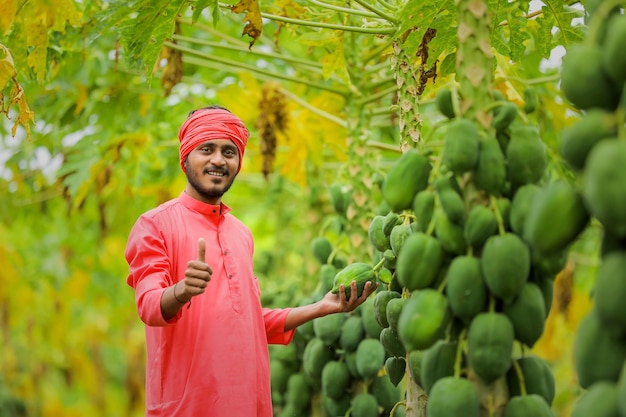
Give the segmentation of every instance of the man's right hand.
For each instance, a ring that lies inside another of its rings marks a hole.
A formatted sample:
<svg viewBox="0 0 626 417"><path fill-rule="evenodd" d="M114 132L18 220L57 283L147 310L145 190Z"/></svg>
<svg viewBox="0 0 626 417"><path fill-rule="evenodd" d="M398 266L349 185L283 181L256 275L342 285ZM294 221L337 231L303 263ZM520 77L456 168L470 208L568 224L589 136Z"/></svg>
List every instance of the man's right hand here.
<svg viewBox="0 0 626 417"><path fill-rule="evenodd" d="M185 272L185 278L179 286L178 284L177 298L187 300L194 296L204 293L207 285L211 278L212 273L212 269L206 262L206 244L204 239L200 238L198 241L198 255L196 260L190 260L187 264L187 268Z"/></svg>

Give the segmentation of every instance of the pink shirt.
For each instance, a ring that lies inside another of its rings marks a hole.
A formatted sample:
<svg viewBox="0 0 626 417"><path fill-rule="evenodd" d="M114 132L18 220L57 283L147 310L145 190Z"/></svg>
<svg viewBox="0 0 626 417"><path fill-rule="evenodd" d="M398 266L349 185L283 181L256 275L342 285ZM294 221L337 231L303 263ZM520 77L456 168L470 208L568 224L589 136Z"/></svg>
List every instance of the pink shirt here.
<svg viewBox="0 0 626 417"><path fill-rule="evenodd" d="M127 283L135 289L135 298L139 316L145 324L147 354L146 391L146 416L177 417L272 416L268 343L288 344L293 337L293 330L284 332L284 324L289 309L267 309L261 307L259 284L253 273L253 239L248 227L230 214L227 205L214 206L195 200L183 192L180 196L142 215L131 230L125 255L130 267ZM205 293L193 298L190 307L184 306L176 316L167 322L162 318L159 301L165 289L183 278L187 262L197 258L197 241L201 236L206 242L206 260L214 272Z"/></svg>

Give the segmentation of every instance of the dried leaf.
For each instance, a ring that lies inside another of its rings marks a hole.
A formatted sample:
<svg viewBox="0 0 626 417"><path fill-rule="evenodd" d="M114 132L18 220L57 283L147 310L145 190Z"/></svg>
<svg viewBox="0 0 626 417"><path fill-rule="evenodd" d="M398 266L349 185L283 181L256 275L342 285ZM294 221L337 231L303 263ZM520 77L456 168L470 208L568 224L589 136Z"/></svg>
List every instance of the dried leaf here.
<svg viewBox="0 0 626 417"><path fill-rule="evenodd" d="M258 0L241 0L235 5L231 6L231 11L235 13L246 13L243 19L246 24L242 33L242 35L249 35L252 39L250 42L249 47L251 48L262 33L262 20Z"/></svg>

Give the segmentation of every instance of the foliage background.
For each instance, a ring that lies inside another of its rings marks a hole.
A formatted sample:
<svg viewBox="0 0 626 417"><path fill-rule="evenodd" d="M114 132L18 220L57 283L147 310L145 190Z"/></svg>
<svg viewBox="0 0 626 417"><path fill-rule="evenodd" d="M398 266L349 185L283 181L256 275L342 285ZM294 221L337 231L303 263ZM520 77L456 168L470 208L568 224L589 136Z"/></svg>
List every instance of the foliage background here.
<svg viewBox="0 0 626 417"><path fill-rule="evenodd" d="M430 45L432 56L439 58L436 82L429 81L420 99L421 129L436 152L442 136L431 101L440 87L453 85L456 35L454 2L376 2L374 8L389 12L384 17L343 13L311 2L277 0L263 4L263 31L257 39L242 35L246 23L260 20L255 10L235 13L214 1L122 1L10 0L0 18L0 43L12 53L0 55L2 108L7 117L0 129L0 379L0 400L11 415L56 416L143 416L144 335L134 307L132 290L125 283L127 268L123 255L127 234L136 218L144 211L179 194L185 183L178 165L176 130L191 109L218 102L239 115L253 132L242 171L226 200L237 216L250 226L256 238L255 266L261 279L265 305L282 307L299 303L316 289L318 267L308 250L310 240L325 233L348 259L362 257L353 241L340 233L339 223L349 221L335 215L327 189L334 183L353 188L360 177L375 182L399 153L399 134L392 41L403 39L404 50L415 51L427 26L438 28L438 35ZM567 175L554 153L559 133L578 117L558 92L558 66L547 65L554 56L582 38L582 6L558 1L539 2L531 11L529 1L506 3L488 1L495 24L491 43L496 53L495 86L510 100L521 104L523 88L533 84L540 94L541 108L533 117L552 153L554 175ZM568 268L557 279L554 304L544 336L534 350L552 363L557 379L556 410L565 417L579 393L572 366L571 343L578 320L589 309L588 292L594 278L599 240L593 226L574 247ZM257 123L271 108L259 107L265 88L279 93L286 129L275 129L276 153L272 174L262 174L268 153ZM366 236L367 221L381 201L376 187L370 184L362 217L353 218L353 230ZM157 61L166 38L171 49ZM335 25L319 29L310 22ZM22 94L13 94L16 85L24 89ZM359 176L350 170L357 164Z"/></svg>

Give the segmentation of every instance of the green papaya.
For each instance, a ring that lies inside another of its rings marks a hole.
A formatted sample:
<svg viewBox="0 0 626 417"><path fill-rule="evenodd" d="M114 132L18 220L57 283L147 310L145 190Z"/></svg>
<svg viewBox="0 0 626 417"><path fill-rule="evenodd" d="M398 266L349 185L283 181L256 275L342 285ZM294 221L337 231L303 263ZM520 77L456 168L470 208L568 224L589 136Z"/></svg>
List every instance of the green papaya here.
<svg viewBox="0 0 626 417"><path fill-rule="evenodd" d="M622 364L626 358L626 344L602 325L596 312L593 308L581 321L576 332L574 342L574 362L579 384L582 388L587 388L600 381L606 381L617 382Z"/></svg>
<svg viewBox="0 0 626 417"><path fill-rule="evenodd" d="M403 378L405 374L406 368L406 359L403 357L395 357L391 356L386 359L384 367L387 374L391 383L396 386L400 383Z"/></svg>
<svg viewBox="0 0 626 417"><path fill-rule="evenodd" d="M467 245L464 236L464 228L459 224L453 223L443 211L438 209L435 213L435 234L444 251L448 253L457 255L465 253L467 249Z"/></svg>
<svg viewBox="0 0 626 417"><path fill-rule="evenodd" d="M356 296L360 297L366 283L370 282L374 283L376 278L374 269L371 264L359 262L355 262L347 266L336 274L331 291L335 294L339 293L341 285L344 285L346 297L347 301L351 295L351 285L352 281L356 281L357 285L357 292Z"/></svg>
<svg viewBox="0 0 626 417"><path fill-rule="evenodd" d="M326 413L325 415L332 416L343 416L347 413L351 406L350 402L351 398L346 396L345 396L338 400L336 400L325 395L321 395L322 404L323 408ZM294 414L286 414L285 417L294 417Z"/></svg>
<svg viewBox="0 0 626 417"><path fill-rule="evenodd" d="M381 332L382 328L375 318L374 309L374 297L369 297L355 310L359 312L363 322L363 326L367 337L378 339Z"/></svg>
<svg viewBox="0 0 626 417"><path fill-rule="evenodd" d="M431 169L431 164L428 157L419 153L415 148L411 148L399 158L391 168L388 173L382 189L382 194L384 199L395 213L411 208L414 197L417 193L427 187Z"/></svg>
<svg viewBox="0 0 626 417"><path fill-rule="evenodd" d="M340 215L345 217L350 200L350 196L349 192L344 189L345 187L338 183L334 183L329 186L329 191L331 203L336 213Z"/></svg>
<svg viewBox="0 0 626 417"><path fill-rule="evenodd" d="M518 296L510 303L503 306L503 313L508 317L512 324L514 329L515 339L532 348L539 339L543 333L546 315L543 295L540 288L535 284L531 282L527 282Z"/></svg>
<svg viewBox="0 0 626 417"><path fill-rule="evenodd" d="M488 238L497 232L498 228L497 219L494 212L486 206L480 204L473 207L470 211L464 226L463 231L464 239L467 245L477 248L482 247Z"/></svg>
<svg viewBox="0 0 626 417"><path fill-rule="evenodd" d="M525 243L516 235L511 233L507 233L503 235L495 235L489 238L484 246L481 258L481 270L487 286L492 294L508 303L512 301L519 295L528 279L530 271L530 255L529 250Z"/></svg>
<svg viewBox="0 0 626 417"><path fill-rule="evenodd" d="M435 181L435 186L440 206L450 220L452 222L462 224L465 218L465 205L462 194L458 192L452 186L449 178L441 177Z"/></svg>
<svg viewBox="0 0 626 417"><path fill-rule="evenodd" d="M607 381L601 381L590 386L588 390L582 394L575 403L571 413L571 417L620 417L619 403L618 392L617 388L615 384Z"/></svg>
<svg viewBox="0 0 626 417"><path fill-rule="evenodd" d="M443 88L438 90L435 97L435 104L438 111L444 116L452 120L455 116L453 105L452 96L452 91L448 88Z"/></svg>
<svg viewBox="0 0 626 417"><path fill-rule="evenodd" d="M417 232L409 236L404 244L402 251L397 259L396 270L396 278L401 285L411 291L427 287L435 280L443 262L444 253L440 243L436 238L420 232Z"/></svg>
<svg viewBox="0 0 626 417"><path fill-rule="evenodd" d="M384 328L389 327L386 311L388 302L393 298L400 298L401 296L400 292L386 290L378 291L374 297L374 314L376 319L380 326Z"/></svg>
<svg viewBox="0 0 626 417"><path fill-rule="evenodd" d="M442 162L450 171L456 175L461 175L467 172L474 170L478 162L480 137L476 124L468 119L457 119L449 123L446 131Z"/></svg>
<svg viewBox="0 0 626 417"><path fill-rule="evenodd" d="M329 240L325 237L320 236L313 239L310 244L312 253L317 261L322 265L327 264L329 257L333 250L332 245Z"/></svg>
<svg viewBox="0 0 626 417"><path fill-rule="evenodd" d="M582 171L589 155L591 151L597 143L604 139L615 137L617 133L617 124L614 115L605 110L594 108L586 112L584 116L564 131L560 138L559 149L559 153L563 157L570 167L577 171Z"/></svg>
<svg viewBox="0 0 626 417"><path fill-rule="evenodd" d="M413 210L416 217L416 222L417 231L425 232L427 231L433 215L435 206L435 192L428 190L424 190L417 193L413 202Z"/></svg>
<svg viewBox="0 0 626 417"><path fill-rule="evenodd" d="M522 374L525 387L527 394L535 394L539 395L551 406L555 397L555 380L551 369L544 359L532 354L515 360L517 363ZM515 367L511 367L507 373L506 377L510 395L515 396L522 395L521 382L517 373Z"/></svg>
<svg viewBox="0 0 626 417"><path fill-rule="evenodd" d="M510 226L512 231L519 235L523 235L527 215L533 205L534 198L541 192L541 188L535 184L527 184L520 187L516 190L511 203L510 216Z"/></svg>
<svg viewBox="0 0 626 417"><path fill-rule="evenodd" d="M530 395L512 397L505 406L504 417L555 417L549 405L546 402L543 397L535 394L528 394Z"/></svg>
<svg viewBox="0 0 626 417"><path fill-rule="evenodd" d="M599 319L604 326L613 330L617 334L626 335L626 309L623 304L626 297L626 251L619 251L608 254L602 261L597 274L594 290L594 304Z"/></svg>
<svg viewBox="0 0 626 417"><path fill-rule="evenodd" d="M392 356L401 357L405 357L406 351L401 341L397 332L389 327L385 327L381 332L380 337L380 341L384 348L387 353Z"/></svg>
<svg viewBox="0 0 626 417"><path fill-rule="evenodd" d="M584 43L571 45L562 59L561 72L561 90L567 99L575 106L583 110L588 110L592 108L599 108L611 111L615 110L619 102L620 94L619 90L615 88L614 84L605 71L602 64L602 50L598 46Z"/></svg>
<svg viewBox="0 0 626 417"><path fill-rule="evenodd" d="M286 396L286 402L294 406L298 410L304 410L309 407L311 398L311 391L307 382L304 374L298 373L294 373L289 377L287 385Z"/></svg>
<svg viewBox="0 0 626 417"><path fill-rule="evenodd" d="M453 314L465 322L470 322L472 318L484 310L488 296L487 288L482 277L480 259L469 256L457 256L452 261L447 271L446 294L450 308Z"/></svg>
<svg viewBox="0 0 626 417"><path fill-rule="evenodd" d="M382 252L390 248L390 243L389 238L385 235L383 227L384 221L386 217L378 215L374 216L368 228L368 237L370 242L375 249Z"/></svg>
<svg viewBox="0 0 626 417"><path fill-rule="evenodd" d="M403 399L403 391L400 386L394 386L386 375L379 375L373 379L369 388L369 392L374 396L379 407L383 409L383 415L388 415L392 408ZM353 415L356 417L356 414Z"/></svg>
<svg viewBox="0 0 626 417"><path fill-rule="evenodd" d="M378 417L378 404L376 399L374 395L368 393L362 392L353 397L351 403L351 416L357 417Z"/></svg>
<svg viewBox="0 0 626 417"><path fill-rule="evenodd" d="M581 193L571 184L566 180L556 180L545 187L533 200L533 205L526 218L523 236L532 248L544 255L552 254L567 248L588 225L590 218Z"/></svg>
<svg viewBox="0 0 626 417"><path fill-rule="evenodd" d="M398 327L398 333L407 351L419 349L426 349L433 345L437 340L441 338L450 319L450 314L447 299L440 293L432 289L427 288L422 290L414 292L403 308L399 318Z"/></svg>
<svg viewBox="0 0 626 417"><path fill-rule="evenodd" d="M478 391L474 383L466 379L450 376L438 380L432 388L426 408L428 417L450 417L454 416L473 417L478 417L481 403Z"/></svg>
<svg viewBox="0 0 626 417"><path fill-rule="evenodd" d="M363 326L363 320L360 316L354 315L350 315L344 322L341 329L339 340L339 346L346 351L354 351L365 335L365 332Z"/></svg>
<svg viewBox="0 0 626 417"><path fill-rule="evenodd" d="M337 270L332 264L325 264L321 266L319 273L319 284L320 292L324 293L329 292L332 288L334 280Z"/></svg>
<svg viewBox="0 0 626 417"><path fill-rule="evenodd" d="M315 337L307 342L303 354L302 363L304 374L314 379L319 379L321 376L321 372L325 364L332 359L333 354L333 350L320 339Z"/></svg>
<svg viewBox="0 0 626 417"><path fill-rule="evenodd" d="M377 275L377 279L382 283L389 285L391 282L393 278L393 272L385 266L389 265L386 260L384 264L384 266L379 269ZM395 260L395 256L394 254L394 258ZM394 267L391 268L395 268L395 266ZM395 261L394 264L395 265Z"/></svg>
<svg viewBox="0 0 626 417"><path fill-rule="evenodd" d="M405 298L392 298L387 304L386 313L387 317L387 321L391 329L397 332L397 328L399 317L406 303L407 299Z"/></svg>
<svg viewBox="0 0 626 417"><path fill-rule="evenodd" d="M431 392L431 389L436 382L442 378L454 375L455 364L458 345L458 342L447 342L443 340L439 340L432 346L424 351L422 355L422 363L420 369L420 376L421 386L428 396Z"/></svg>
<svg viewBox="0 0 626 417"><path fill-rule="evenodd" d="M394 227L391 232L390 237L390 245L392 250L394 254L398 257L403 247L406 240L413 232L409 224L399 224Z"/></svg>
<svg viewBox="0 0 626 417"><path fill-rule="evenodd" d="M383 366L386 357L384 348L378 339L363 339L357 348L356 353L356 368L359 374L363 379L368 380L377 375L379 371Z"/></svg>
<svg viewBox="0 0 626 417"><path fill-rule="evenodd" d="M516 104L511 102L505 102L499 106L494 108L493 115L492 126L498 131L502 131L508 128L517 116L518 112L518 108Z"/></svg>
<svg viewBox="0 0 626 417"><path fill-rule="evenodd" d="M343 324L345 319L345 315L334 314L330 314L325 316L319 317L313 320L314 332L315 336L323 341L327 345L333 345L339 338Z"/></svg>
<svg viewBox="0 0 626 417"><path fill-rule="evenodd" d="M524 90L523 94L524 102L523 110L527 114L533 113L537 108L539 104L539 97L536 89L532 87L528 86Z"/></svg>
<svg viewBox="0 0 626 417"><path fill-rule="evenodd" d="M402 219L396 212L390 211L384 216L383 227L383 232L388 241L390 238L391 232L395 226L402 223Z"/></svg>
<svg viewBox="0 0 626 417"><path fill-rule="evenodd" d="M501 377L505 376L512 364L511 356L513 347L514 337L514 331L513 326L507 316L501 313L491 313L483 312L476 316L471 322L469 327L467 340L468 346L468 356L469 364L482 381L489 384Z"/></svg>
<svg viewBox="0 0 626 417"><path fill-rule="evenodd" d="M283 362L279 360L270 360L270 376L271 386L273 391L285 392L287 387L287 383L290 376L293 372L289 370L288 366Z"/></svg>
<svg viewBox="0 0 626 417"><path fill-rule="evenodd" d="M417 384L421 386L422 384L420 374L421 376L421 369L423 352L420 350L414 350L409 352L408 357L408 362L407 366L409 370L411 377Z"/></svg>
<svg viewBox="0 0 626 417"><path fill-rule="evenodd" d="M618 13L613 15L607 20L606 35L601 50L601 58L602 67L612 80L616 86L624 86L626 82L626 56L623 50L624 39L626 39L626 17L622 14Z"/></svg>
<svg viewBox="0 0 626 417"><path fill-rule="evenodd" d="M506 149L507 169L507 176L513 187L518 187L522 185L538 182L544 175L547 165L547 160L546 147L541 138L537 127L528 125L518 125L511 128L511 138Z"/></svg>
<svg viewBox="0 0 626 417"><path fill-rule="evenodd" d="M351 381L351 377L347 365L343 362L333 360L326 363L321 373L321 385L323 393L331 398L338 400L344 396L349 387Z"/></svg>
<svg viewBox="0 0 626 417"><path fill-rule="evenodd" d="M624 167L626 163L626 141L620 140L607 139L597 144L590 153L586 166L583 181L583 194L586 203L592 215L596 217L603 225L610 228L611 233L616 237L621 239L626 237L626 196L626 171Z"/></svg>
<svg viewBox="0 0 626 417"><path fill-rule="evenodd" d="M505 157L500 148L498 141L495 137L490 136L481 138L478 164L474 174L474 182L478 188L483 190L492 195L498 195L504 192L506 180L506 164Z"/></svg>

